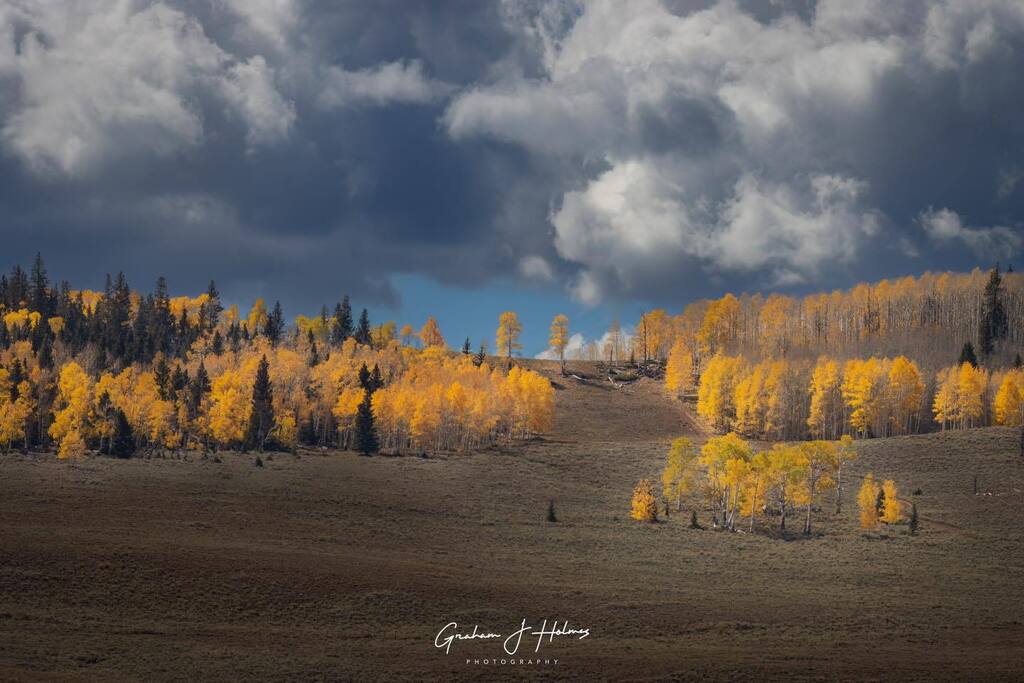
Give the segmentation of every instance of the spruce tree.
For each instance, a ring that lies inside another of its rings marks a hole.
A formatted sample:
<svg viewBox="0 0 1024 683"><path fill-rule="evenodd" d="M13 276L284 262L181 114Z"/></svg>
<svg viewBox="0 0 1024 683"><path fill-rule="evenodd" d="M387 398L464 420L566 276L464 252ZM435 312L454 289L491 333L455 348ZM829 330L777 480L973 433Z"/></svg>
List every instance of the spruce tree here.
<svg viewBox="0 0 1024 683"><path fill-rule="evenodd" d="M211 342L211 353L215 356L219 356L223 354L224 349L223 338L219 330L215 330Z"/></svg>
<svg viewBox="0 0 1024 683"><path fill-rule="evenodd" d="M474 365L479 368L486 360L487 352L485 343L481 343L479 349L477 353L474 357Z"/></svg>
<svg viewBox="0 0 1024 683"><path fill-rule="evenodd" d="M168 400L171 395L170 390L170 369L164 357L161 355L154 367L154 376L157 386L159 395L162 400Z"/></svg>
<svg viewBox="0 0 1024 683"><path fill-rule="evenodd" d="M115 409L114 416L113 431L110 450L112 455L119 458L129 458L135 453L135 442L133 432L129 422L124 412L120 409Z"/></svg>
<svg viewBox="0 0 1024 683"><path fill-rule="evenodd" d="M280 341L284 330L284 320L282 308L279 302L275 302L275 306L267 319L264 332L272 346L276 346Z"/></svg>
<svg viewBox="0 0 1024 683"><path fill-rule="evenodd" d="M356 340L359 344L368 345L371 343L371 327L367 309L363 308L360 316L358 326L354 335Z"/></svg>
<svg viewBox="0 0 1024 683"><path fill-rule="evenodd" d="M978 350L983 357L988 357L993 353L996 342L1006 337L1008 333L1008 321L1002 298L1002 281L998 264L990 272L989 280L985 287L982 303L982 309L979 321L978 340Z"/></svg>
<svg viewBox="0 0 1024 683"><path fill-rule="evenodd" d="M963 365L963 363L969 363L974 367L978 367L978 360L972 343L968 341L963 345L958 364L959 365Z"/></svg>
<svg viewBox="0 0 1024 683"><path fill-rule="evenodd" d="M913 503L911 513L909 521L909 527L910 535L916 535L918 527L918 515L916 505L916 503Z"/></svg>
<svg viewBox="0 0 1024 683"><path fill-rule="evenodd" d="M37 252L33 266L31 276L32 281L29 305L29 309L40 313L44 321L53 315L53 311L50 305L49 283L45 268L41 254Z"/></svg>
<svg viewBox="0 0 1024 683"><path fill-rule="evenodd" d="M371 375L367 365L363 363L358 373L358 380L361 388L371 393L373 390L371 383Z"/></svg>
<svg viewBox="0 0 1024 683"><path fill-rule="evenodd" d="M257 448L261 453L275 425L275 418L273 408L273 389L269 374L269 364L264 354L259 364L253 387L251 410L246 435L246 448Z"/></svg>
<svg viewBox="0 0 1024 683"><path fill-rule="evenodd" d="M467 337L464 342L462 349L462 354L468 356L472 354L471 343L469 337Z"/></svg>
<svg viewBox="0 0 1024 683"><path fill-rule="evenodd" d="M340 347L353 333L353 324L351 308L349 297L345 295L341 303L336 305L332 322L331 341L336 347Z"/></svg>
<svg viewBox="0 0 1024 683"><path fill-rule="evenodd" d="M547 521L551 523L556 523L557 521L553 500L550 499L547 514Z"/></svg>
<svg viewBox="0 0 1024 683"><path fill-rule="evenodd" d="M357 451L363 455L369 455L378 452L379 446L374 424L374 416L372 406L372 391L366 390L363 398L358 407L355 420L355 443Z"/></svg>
<svg viewBox="0 0 1024 683"><path fill-rule="evenodd" d="M207 291L207 299L203 304L200 311L200 323L202 331L207 332L215 329L218 323L220 315L223 311L223 307L220 301L220 296L214 281L210 280Z"/></svg>

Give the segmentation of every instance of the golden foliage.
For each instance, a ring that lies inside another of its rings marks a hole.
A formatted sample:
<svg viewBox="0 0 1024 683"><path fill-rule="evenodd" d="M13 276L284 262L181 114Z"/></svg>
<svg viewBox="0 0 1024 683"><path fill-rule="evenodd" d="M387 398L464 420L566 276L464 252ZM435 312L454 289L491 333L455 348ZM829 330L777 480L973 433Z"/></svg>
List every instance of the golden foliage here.
<svg viewBox="0 0 1024 683"><path fill-rule="evenodd" d="M637 485L633 493L631 504L631 510L630 514L632 519L643 522L650 523L657 521L657 502L653 494L653 489L650 482L646 479L642 479Z"/></svg>

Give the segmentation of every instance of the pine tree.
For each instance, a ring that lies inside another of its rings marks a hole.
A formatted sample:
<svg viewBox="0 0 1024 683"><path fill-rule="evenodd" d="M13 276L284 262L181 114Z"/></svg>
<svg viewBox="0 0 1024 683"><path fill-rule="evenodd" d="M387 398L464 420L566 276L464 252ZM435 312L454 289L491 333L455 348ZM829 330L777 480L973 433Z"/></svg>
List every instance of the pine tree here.
<svg viewBox="0 0 1024 683"><path fill-rule="evenodd" d="M341 303L336 305L332 322L331 337L331 341L334 346L339 347L353 334L353 325L351 309L349 298L346 294Z"/></svg>
<svg viewBox="0 0 1024 683"><path fill-rule="evenodd" d="M270 342L272 346L276 346L280 341L285 327L282 309L279 302L276 301L272 313L268 316L264 331L265 335Z"/></svg>
<svg viewBox="0 0 1024 683"><path fill-rule="evenodd" d="M200 310L200 321L201 329L205 332L216 329L220 315L223 311L223 307L220 301L220 297L214 281L210 280L207 291L207 298Z"/></svg>
<svg viewBox="0 0 1024 683"><path fill-rule="evenodd" d="M111 437L111 445L110 450L112 455L119 458L129 458L135 453L135 442L133 432L130 424L124 412L120 409L115 409L114 416L113 433Z"/></svg>
<svg viewBox="0 0 1024 683"><path fill-rule="evenodd" d="M29 309L39 312L44 320L50 317L53 313L50 303L50 298L48 278L41 254L37 252L32 269L31 276L32 283L29 304Z"/></svg>
<svg viewBox="0 0 1024 683"><path fill-rule="evenodd" d="M550 500L547 512L547 521L551 523L555 523L558 521L555 513L555 509L553 501L554 500ZM468 345L468 338L467 343Z"/></svg>
<svg viewBox="0 0 1024 683"><path fill-rule="evenodd" d="M1013 366L1016 369L1021 369L1022 365L1024 365L1024 361L1022 361L1022 358L1019 352L1017 352L1014 357Z"/></svg>
<svg viewBox="0 0 1024 683"><path fill-rule="evenodd" d="M468 356L472 354L472 349L470 339L471 338L467 337L464 342L462 349L462 354Z"/></svg>
<svg viewBox="0 0 1024 683"><path fill-rule="evenodd" d="M912 506L911 513L909 521L909 531L912 536L917 534L918 524L918 515L916 506L916 502Z"/></svg>
<svg viewBox="0 0 1024 683"><path fill-rule="evenodd" d="M170 393L170 369L164 357L161 355L154 366L154 374L160 397L163 400L168 400Z"/></svg>
<svg viewBox="0 0 1024 683"><path fill-rule="evenodd" d="M1008 333L1008 321L1002 298L1002 281L998 264L990 272L989 280L985 287L982 303L982 309L979 321L978 335L979 349L982 356L986 358L992 354L996 342L1006 337Z"/></svg>
<svg viewBox="0 0 1024 683"><path fill-rule="evenodd" d="M486 344L482 342L477 353L474 357L474 365L479 368L486 360L487 353Z"/></svg>
<svg viewBox="0 0 1024 683"><path fill-rule="evenodd" d="M363 455L368 455L378 452L379 446L374 424L374 415L372 405L372 396L371 391L365 389L363 398L358 407L355 420L355 440L356 450Z"/></svg>
<svg viewBox="0 0 1024 683"><path fill-rule="evenodd" d="M963 345L958 364L959 365L963 365L964 363L968 363L977 369L978 365L978 360L972 343L969 341Z"/></svg>
<svg viewBox="0 0 1024 683"><path fill-rule="evenodd" d="M219 356L223 354L224 350L223 338L219 330L215 330L211 342L211 353L215 356Z"/></svg>
<svg viewBox="0 0 1024 683"><path fill-rule="evenodd" d="M369 345L371 342L371 327L367 309L363 308L360 316L358 326L354 334L355 339L358 344Z"/></svg>
<svg viewBox="0 0 1024 683"><path fill-rule="evenodd" d="M259 364L253 387L251 409L246 436L246 447L255 448L262 452L269 436L275 425L275 418L273 408L273 389L269 374L269 364L264 354Z"/></svg>

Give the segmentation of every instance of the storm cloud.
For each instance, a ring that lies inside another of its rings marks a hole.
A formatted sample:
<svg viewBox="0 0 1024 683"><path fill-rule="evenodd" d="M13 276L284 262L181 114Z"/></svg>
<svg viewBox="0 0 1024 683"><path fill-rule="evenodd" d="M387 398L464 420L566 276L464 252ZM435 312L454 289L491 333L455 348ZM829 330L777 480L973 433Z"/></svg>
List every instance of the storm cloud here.
<svg viewBox="0 0 1024 683"><path fill-rule="evenodd" d="M624 299L673 303L726 289L838 287L859 279L939 268L960 268L1018 256L1023 248L1024 7L1011 0L927 2L592 2L336 3L293 0L108 0L86 3L10 0L0 6L0 225L11 262L43 250L58 273L94 286L103 271L123 269L142 287L160 271L181 289L199 290L214 275L227 295L244 301L268 292L307 309L344 291L386 304L399 298L390 276L416 273L449 285L480 288L498 277L563 290L587 305Z"/></svg>

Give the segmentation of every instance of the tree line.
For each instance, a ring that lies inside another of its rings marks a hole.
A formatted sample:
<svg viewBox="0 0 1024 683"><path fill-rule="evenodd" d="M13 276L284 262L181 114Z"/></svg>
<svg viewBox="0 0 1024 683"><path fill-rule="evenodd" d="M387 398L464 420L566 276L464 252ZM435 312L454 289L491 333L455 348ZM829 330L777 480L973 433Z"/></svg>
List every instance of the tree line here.
<svg viewBox="0 0 1024 683"><path fill-rule="evenodd" d="M462 355L448 349L435 319L430 318L418 334L389 322L373 326L365 308L354 321L348 296L314 317L299 316L289 325L278 302L270 310L260 298L243 318L235 305L223 307L214 282L199 297L170 297L165 279L159 278L152 293L143 295L130 289L123 275L108 279L104 291L74 290L65 282L51 287L41 256L28 274L18 265L0 280L0 448L46 448L55 444L61 457L78 456L90 449L117 455L144 450L296 448L300 445L350 448L369 453L382 448L396 453L475 449L501 440L521 439L548 428L553 410L553 388L539 375L513 366L493 364L483 344L476 355L465 344ZM512 312L502 316L498 341L514 351L521 328Z"/></svg>

